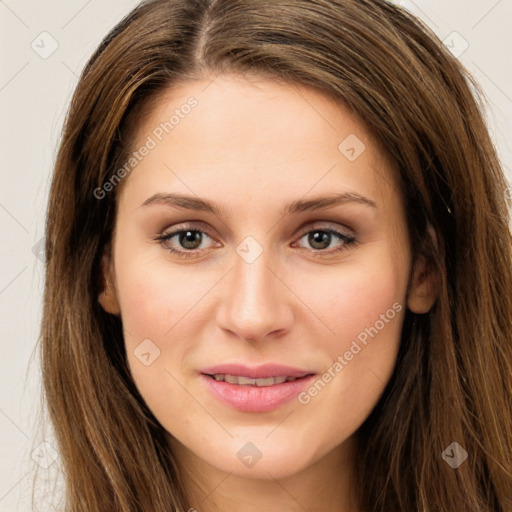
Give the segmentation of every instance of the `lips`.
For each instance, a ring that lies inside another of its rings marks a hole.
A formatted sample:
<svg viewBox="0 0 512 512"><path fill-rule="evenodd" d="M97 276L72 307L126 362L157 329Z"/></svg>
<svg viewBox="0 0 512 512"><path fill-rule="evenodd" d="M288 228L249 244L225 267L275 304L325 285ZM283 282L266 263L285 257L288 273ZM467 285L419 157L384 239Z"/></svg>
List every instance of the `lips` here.
<svg viewBox="0 0 512 512"><path fill-rule="evenodd" d="M207 388L213 395L224 404L244 412L266 412L279 408L291 400L313 381L315 373L311 371L303 369L274 364L269 364L256 367L249 367L242 365L228 364L201 369L201 377Z"/></svg>

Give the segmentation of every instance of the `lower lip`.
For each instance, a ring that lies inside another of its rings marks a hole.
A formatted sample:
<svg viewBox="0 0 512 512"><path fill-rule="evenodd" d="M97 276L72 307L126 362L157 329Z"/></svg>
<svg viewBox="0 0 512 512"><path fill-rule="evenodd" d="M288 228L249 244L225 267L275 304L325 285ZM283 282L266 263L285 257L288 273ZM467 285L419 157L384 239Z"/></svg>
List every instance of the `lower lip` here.
<svg viewBox="0 0 512 512"><path fill-rule="evenodd" d="M309 385L315 376L312 375L288 382L261 387L254 385L238 385L216 380L204 374L200 374L208 388L218 399L236 409L246 412L265 412L274 410L278 408L291 400L301 392L305 387Z"/></svg>

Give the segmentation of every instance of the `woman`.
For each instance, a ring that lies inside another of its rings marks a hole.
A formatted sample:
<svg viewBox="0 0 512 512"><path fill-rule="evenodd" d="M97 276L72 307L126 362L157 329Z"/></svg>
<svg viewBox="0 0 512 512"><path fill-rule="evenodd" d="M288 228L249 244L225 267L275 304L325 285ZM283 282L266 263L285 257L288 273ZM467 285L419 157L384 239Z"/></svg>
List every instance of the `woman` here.
<svg viewBox="0 0 512 512"><path fill-rule="evenodd" d="M257 1L155 0L142 3L107 36L84 70L70 107L54 173L47 220L47 276L42 334L43 371L46 397L65 466L66 511L281 510L342 511L506 511L512 509L512 264L506 182L464 69L420 22L390 3L372 0Z"/></svg>

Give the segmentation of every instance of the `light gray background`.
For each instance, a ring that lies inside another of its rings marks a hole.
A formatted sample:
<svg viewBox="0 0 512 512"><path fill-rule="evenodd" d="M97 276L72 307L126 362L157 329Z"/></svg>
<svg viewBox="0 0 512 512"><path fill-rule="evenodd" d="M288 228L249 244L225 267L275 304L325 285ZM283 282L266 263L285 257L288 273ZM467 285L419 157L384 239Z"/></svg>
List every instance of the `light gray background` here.
<svg viewBox="0 0 512 512"><path fill-rule="evenodd" d="M0 30L2 46L0 73L1 146L0 205L1 252L0 291L1 358L0 387L0 511L30 511L31 489L34 474L37 469L42 481L52 481L59 464L50 432L43 433L38 426L40 381L36 344L39 327L43 281L43 266L37 246L44 233L44 217L51 170L65 113L80 71L102 38L139 1L125 0L109 2L78 0L0 0ZM509 29L512 16L512 0L404 0L399 2L423 19L451 48L482 85L489 103L488 123L510 181L512 175L511 129L512 125L512 67L511 63L512 35ZM37 510L52 510L50 503L38 505ZM58 493L50 493L50 501L58 501Z"/></svg>

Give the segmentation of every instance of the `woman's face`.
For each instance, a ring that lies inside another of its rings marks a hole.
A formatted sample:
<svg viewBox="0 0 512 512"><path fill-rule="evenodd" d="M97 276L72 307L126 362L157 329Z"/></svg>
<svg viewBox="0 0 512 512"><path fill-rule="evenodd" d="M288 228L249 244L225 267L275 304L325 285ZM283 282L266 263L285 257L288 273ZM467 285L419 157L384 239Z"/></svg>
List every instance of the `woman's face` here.
<svg viewBox="0 0 512 512"><path fill-rule="evenodd" d="M121 185L111 256L103 258L104 272L109 272L110 288L99 298L106 310L122 317L128 361L135 382L149 408L167 431L179 458L229 473L258 478L282 478L309 468L326 458L337 464L346 458L353 435L377 403L394 368L406 306L423 313L431 302L410 279L412 260L401 193L393 167L361 123L345 109L313 89L223 75L211 81L187 82L168 92L141 124L133 149L139 156Z"/></svg>

